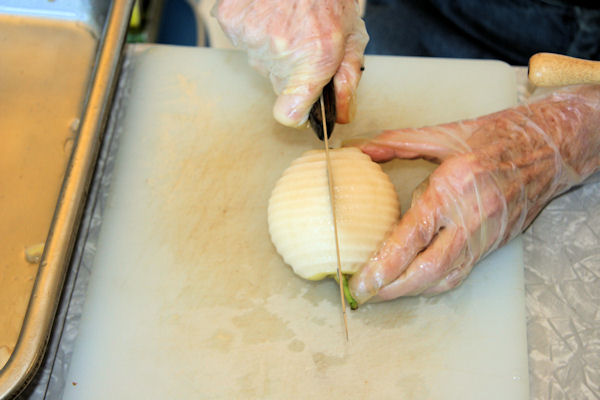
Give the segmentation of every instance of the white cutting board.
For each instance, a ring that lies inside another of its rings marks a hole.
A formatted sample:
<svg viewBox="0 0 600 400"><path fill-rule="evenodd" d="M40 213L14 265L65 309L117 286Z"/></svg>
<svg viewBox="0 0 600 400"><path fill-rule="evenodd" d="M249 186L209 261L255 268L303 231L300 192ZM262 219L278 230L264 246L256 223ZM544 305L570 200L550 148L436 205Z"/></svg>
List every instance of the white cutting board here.
<svg viewBox="0 0 600 400"><path fill-rule="evenodd" d="M333 399L526 399L528 383L522 255L519 239L483 261L463 286L448 294L429 299L415 298L365 306L349 315L350 341L345 343L336 282L307 282L295 276L276 253L268 235L266 211L269 193L285 167L305 150L322 146L311 131L283 128L272 120L271 109L274 99L268 82L249 68L243 53L199 48L149 47L134 58L130 96L124 105L120 144L80 330L67 381L65 399ZM513 73L507 65L498 62L368 57L358 96L356 123L335 129L336 138L388 128L438 123L491 112L514 104L516 91ZM402 162L386 167L397 183L404 208L413 189L432 169L426 162Z"/></svg>

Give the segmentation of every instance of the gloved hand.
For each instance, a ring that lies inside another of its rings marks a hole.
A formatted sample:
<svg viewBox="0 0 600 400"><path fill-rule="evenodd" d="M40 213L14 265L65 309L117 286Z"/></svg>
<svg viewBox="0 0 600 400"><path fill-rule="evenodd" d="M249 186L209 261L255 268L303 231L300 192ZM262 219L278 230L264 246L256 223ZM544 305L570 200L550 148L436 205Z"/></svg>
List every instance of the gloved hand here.
<svg viewBox="0 0 600 400"><path fill-rule="evenodd" d="M278 98L273 109L274 119L287 126L300 126L306 122L311 106L318 98L324 86L334 77L337 107L337 123L347 123L352 119L354 111L354 94L360 78L364 51L368 38L364 23L360 17L357 0L218 0L213 11L223 29L235 46L247 51L251 65L270 79Z"/></svg>
<svg viewBox="0 0 600 400"><path fill-rule="evenodd" d="M374 256L349 282L352 295L360 304L370 299L381 300L420 294L433 295L452 289L464 280L476 262L523 231L550 200L600 169L600 86L580 86L561 90L539 101L468 121L424 128L385 131L373 140L357 145L375 161L383 162L396 158L425 158L442 163L414 193L412 205Z"/></svg>

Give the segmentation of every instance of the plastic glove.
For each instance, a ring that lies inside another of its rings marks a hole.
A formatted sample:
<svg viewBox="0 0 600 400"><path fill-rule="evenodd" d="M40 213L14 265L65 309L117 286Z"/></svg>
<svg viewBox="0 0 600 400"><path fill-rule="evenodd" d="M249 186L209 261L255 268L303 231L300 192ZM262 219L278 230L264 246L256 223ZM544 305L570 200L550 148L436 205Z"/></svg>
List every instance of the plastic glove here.
<svg viewBox="0 0 600 400"><path fill-rule="evenodd" d="M364 51L368 38L364 23L360 17L357 0L219 0L213 11L224 31L236 46L247 51L251 65L269 78L278 96L273 111L275 119L286 126L299 126L306 123L310 109L319 96L324 86L334 77L337 107L337 123L349 123L354 113L354 94L360 79Z"/></svg>
<svg viewBox="0 0 600 400"><path fill-rule="evenodd" d="M600 169L600 86L580 86L562 90L536 102L468 121L424 128L386 131L374 139L357 145L375 161L382 162L397 158L425 158L442 163L414 193L412 205L374 256L349 282L352 294L361 304L368 300L387 300L398 297L421 294L432 295L454 288L464 280L476 262L523 231L550 200Z"/></svg>

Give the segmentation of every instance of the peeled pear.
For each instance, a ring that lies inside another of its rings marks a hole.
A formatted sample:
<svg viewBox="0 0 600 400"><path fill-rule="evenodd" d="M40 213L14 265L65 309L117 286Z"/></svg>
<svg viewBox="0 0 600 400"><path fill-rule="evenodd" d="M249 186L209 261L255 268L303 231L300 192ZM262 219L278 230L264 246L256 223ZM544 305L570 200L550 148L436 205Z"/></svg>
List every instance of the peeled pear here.
<svg viewBox="0 0 600 400"><path fill-rule="evenodd" d="M296 274L306 279L317 280L336 274L337 264L333 222L324 150L313 150L305 153L297 159L285 170L273 189L268 206L268 222L271 239L280 255ZM341 148L330 150L333 177L342 274L353 274L365 263L389 233L400 214L400 206L396 191L387 174L366 155L356 148Z"/></svg>

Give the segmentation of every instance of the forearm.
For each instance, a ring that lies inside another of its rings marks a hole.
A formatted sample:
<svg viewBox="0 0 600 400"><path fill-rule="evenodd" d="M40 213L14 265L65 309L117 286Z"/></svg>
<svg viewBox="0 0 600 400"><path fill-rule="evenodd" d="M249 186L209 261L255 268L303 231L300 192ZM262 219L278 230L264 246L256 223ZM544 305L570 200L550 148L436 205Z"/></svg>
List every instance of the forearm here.
<svg viewBox="0 0 600 400"><path fill-rule="evenodd" d="M493 179L503 197L500 201L505 203L507 229L501 233L503 244L526 228L540 211L550 200L574 185L578 184L600 168L600 86L587 86L558 91L548 97L531 104L521 106L481 118L480 126L473 131L467 141L477 160L478 168L492 172Z"/></svg>
<svg viewBox="0 0 600 400"><path fill-rule="evenodd" d="M548 168L555 173L553 179L544 184L544 180L531 179L527 184L528 195L530 208L522 229L526 228L549 201L573 186L582 182L592 174L600 169L600 86L582 86L556 92L545 100L532 104L529 108L532 115L531 120L535 124L533 136L537 135L548 142L548 146L541 146L537 152L539 159L532 158L533 164L528 169L537 171L531 177L538 177L544 174L544 169Z"/></svg>

